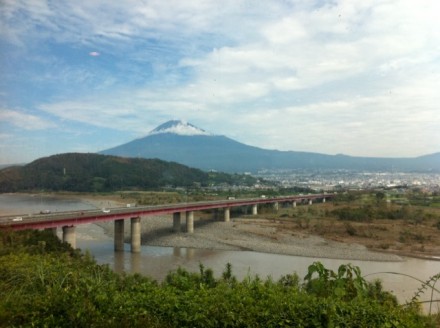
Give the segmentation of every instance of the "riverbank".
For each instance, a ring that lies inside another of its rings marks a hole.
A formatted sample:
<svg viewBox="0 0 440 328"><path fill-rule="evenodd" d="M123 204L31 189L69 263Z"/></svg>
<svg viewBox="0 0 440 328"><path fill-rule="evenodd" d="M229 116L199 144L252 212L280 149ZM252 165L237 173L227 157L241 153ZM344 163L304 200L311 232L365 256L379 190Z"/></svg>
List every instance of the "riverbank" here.
<svg viewBox="0 0 440 328"><path fill-rule="evenodd" d="M296 213L283 208L276 213L270 210L257 216L249 215L237 215L229 222L212 219L212 213L196 212L194 234L184 233L186 220L182 219L182 232L176 234L172 230L172 215L142 218L142 245L222 250L247 250L259 252L299 256L355 260L390 261L400 261L406 256L438 260L440 252L438 251L437 238L428 237L436 232L432 226L419 224L416 228L405 221L399 224L395 221L390 222L348 223L323 216L306 220L300 216L300 212L308 211L308 207L299 206ZM38 199L44 198L73 199L93 208L112 208L124 206L134 200L122 198L119 194L107 195L60 193L38 195ZM393 232L394 238L410 236L409 232L418 237L425 236L423 242L423 253L415 242L397 243L392 244ZM319 204L309 208L319 213L330 212L334 205L330 204ZM113 222L102 222L98 224L103 227L108 235L113 235ZM126 241L129 242L130 221L126 219ZM425 229L416 235L416 229ZM399 232L395 229L404 229Z"/></svg>
<svg viewBox="0 0 440 328"><path fill-rule="evenodd" d="M346 243L328 240L318 236L292 233L283 229L282 222L278 227L268 226L271 221L263 219L254 219L250 217L233 219L229 222L216 221L211 218L196 217L194 224L194 233L190 234L183 232L185 228L183 219L181 223L181 232L177 233L172 231L172 215L145 217L141 221L141 241L142 245L220 250L244 250L287 255L338 259L376 261L403 261L402 257L397 255L379 252L372 252L362 245L354 243ZM82 198L82 200L98 208L107 207L115 207L126 206L118 197L95 196ZM108 235L113 236L113 222L101 222L97 225L102 226ZM125 233L127 242L129 242L129 222L126 222Z"/></svg>
<svg viewBox="0 0 440 328"><path fill-rule="evenodd" d="M243 250L286 255L366 261L403 261L403 257L393 253L373 251L365 246L355 242L344 242L327 239L317 235L292 230L291 224L284 220L276 221L260 217L256 219L252 216L242 216L238 218L234 218L229 222L223 222L205 216L195 217L194 226L194 233L190 234L184 232L185 228L185 219L181 220L181 232L177 233L172 231L172 215L166 215L141 218L141 241L142 245L157 246L191 248L217 250ZM105 206L114 207L126 206L118 197L95 196L82 198L82 200L98 208ZM105 230L108 235L113 236L114 227L112 222L100 222L99 225ZM129 232L130 228L128 220L126 220L125 235L127 243L130 238Z"/></svg>
<svg viewBox="0 0 440 328"><path fill-rule="evenodd" d="M282 229L265 226L266 220L262 219L242 218L236 218L228 222L215 221L211 219L201 218L196 219L194 223L194 233L190 234L183 232L176 233L172 232L172 216L161 216L159 217L145 217L141 221L142 244L152 246L166 246L218 250L243 250L288 255L325 258L372 261L400 261L404 259L398 255L371 251L364 246L353 243L349 244L327 240L318 236L292 234ZM109 222L98 223L109 235L113 236L113 224ZM129 242L129 222L126 222L126 241ZM182 222L182 232L184 229L184 222Z"/></svg>

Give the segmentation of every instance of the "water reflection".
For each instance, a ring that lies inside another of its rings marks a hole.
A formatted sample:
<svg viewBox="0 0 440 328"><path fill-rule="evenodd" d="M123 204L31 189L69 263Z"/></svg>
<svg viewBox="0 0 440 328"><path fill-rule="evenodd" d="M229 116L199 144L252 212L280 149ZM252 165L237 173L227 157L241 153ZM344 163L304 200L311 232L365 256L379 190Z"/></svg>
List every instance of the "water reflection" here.
<svg viewBox="0 0 440 328"><path fill-rule="evenodd" d="M131 262L131 267L130 269L132 273L142 273L143 271L142 264L142 258L140 253L129 253L132 255L130 256ZM144 263L147 265L148 265L148 263Z"/></svg>
<svg viewBox="0 0 440 328"><path fill-rule="evenodd" d="M125 251L115 251L114 254L114 271L118 273L122 273L125 272Z"/></svg>
<svg viewBox="0 0 440 328"><path fill-rule="evenodd" d="M354 265L359 266L363 274L370 280L378 278L382 280L385 288L397 295L400 303L410 299L421 285L418 281L414 280L407 276L384 273L389 272L400 273L415 277L423 281L436 274L440 273L440 261L430 261L410 258L403 262L383 262L353 261L280 255L243 251L216 251L187 248L142 246L141 253L132 254L129 245L125 243L123 252L114 252L114 243L113 238L105 234L101 227L91 224L77 226L77 247L90 252L99 264L108 264L115 272L138 273L149 276L159 281L163 280L169 271L182 267L191 272L198 272L200 263L214 271L215 276L220 277L228 262L232 264L234 274L238 279L242 279L249 275L258 275L263 278L270 276L274 279L279 279L281 276L295 272L301 277L305 277L308 266L315 261L320 261L329 269L336 270L342 264L346 264L350 262ZM76 200L44 199L40 199L34 197L2 194L0 198L1 209L8 210L33 211L45 209L71 210L85 208L92 205ZM425 300L430 298L430 290L423 295L421 299ZM434 295L434 299L439 299L440 295ZM57 233L60 237L60 228ZM429 304L424 307L429 309Z"/></svg>
<svg viewBox="0 0 440 328"><path fill-rule="evenodd" d="M80 248L89 250L99 264L108 264L115 272L138 273L149 276L158 281L162 281L167 273L180 267L192 272L198 272L200 263L213 270L215 276L220 277L227 264L231 262L234 274L240 280L248 275L253 276L257 275L262 278L271 277L276 280L284 275L296 272L301 278L307 274L307 267L316 261L320 261L326 267L336 271L340 265L350 263L359 267L368 280L381 279L386 290L392 291L398 298L401 303L411 299L421 284L417 281L407 276L391 273L400 273L424 280L440 272L440 262L409 258L402 262L351 261L334 259L316 258L270 254L246 251L217 251L188 248L141 246L141 253L131 253L127 243L123 252L113 252L113 240L110 238L105 241L99 240L78 240L77 243ZM421 301L430 299L430 291L421 297ZM437 299L440 295L434 295ZM424 307L428 309L428 304Z"/></svg>

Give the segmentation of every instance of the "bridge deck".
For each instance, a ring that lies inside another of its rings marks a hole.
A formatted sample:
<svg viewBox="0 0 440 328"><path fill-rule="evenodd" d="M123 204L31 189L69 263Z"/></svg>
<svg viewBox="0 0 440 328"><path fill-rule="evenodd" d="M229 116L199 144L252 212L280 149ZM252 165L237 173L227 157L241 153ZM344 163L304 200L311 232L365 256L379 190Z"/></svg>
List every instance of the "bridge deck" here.
<svg viewBox="0 0 440 328"><path fill-rule="evenodd" d="M40 229L74 225L105 221L124 219L135 217L177 213L178 212L198 211L202 210L243 206L281 202L289 202L305 200L326 199L332 198L335 195L329 194L312 194L308 195L300 195L270 198L258 198L210 201L170 204L153 206L122 207L105 210L91 210L59 212L44 214L29 214L10 216L4 216L0 217L0 229L24 230L27 229Z"/></svg>

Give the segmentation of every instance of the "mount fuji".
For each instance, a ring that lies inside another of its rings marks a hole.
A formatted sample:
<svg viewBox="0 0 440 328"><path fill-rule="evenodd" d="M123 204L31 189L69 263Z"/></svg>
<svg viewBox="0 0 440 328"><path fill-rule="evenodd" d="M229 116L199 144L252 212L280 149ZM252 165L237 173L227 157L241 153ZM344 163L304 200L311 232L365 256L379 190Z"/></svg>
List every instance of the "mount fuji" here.
<svg viewBox="0 0 440 328"><path fill-rule="evenodd" d="M189 123L178 120L172 120L160 125L144 137L113 148L101 151L100 154L120 156L125 157L156 158L167 161L175 162L204 170L214 170L226 172L255 172L265 169L273 170L280 169L340 169L378 171L440 171L440 153L413 158L389 158L355 157L344 155L330 155L306 152L269 150L243 144L225 136L212 134Z"/></svg>
<svg viewBox="0 0 440 328"><path fill-rule="evenodd" d="M242 144L224 136L212 134L189 123L178 120L173 120L162 124L153 130L146 136L116 147L101 151L100 154L128 157L155 158L175 162L204 170L215 170L227 172L235 172L254 171L260 169L265 164L255 165L255 160L261 156L261 152L267 152L262 149Z"/></svg>
<svg viewBox="0 0 440 328"><path fill-rule="evenodd" d="M202 129L199 128L189 123L178 120L172 120L167 122L160 125L149 133L149 135L169 133L179 135L189 136L202 135L211 135L211 134Z"/></svg>

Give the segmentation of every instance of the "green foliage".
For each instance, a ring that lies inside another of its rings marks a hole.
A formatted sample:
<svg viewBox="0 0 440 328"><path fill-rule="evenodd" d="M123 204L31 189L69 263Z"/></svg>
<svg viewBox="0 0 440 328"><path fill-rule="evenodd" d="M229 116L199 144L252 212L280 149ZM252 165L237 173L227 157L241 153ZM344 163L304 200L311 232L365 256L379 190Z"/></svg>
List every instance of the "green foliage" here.
<svg viewBox="0 0 440 328"><path fill-rule="evenodd" d="M375 194L377 202L381 202L385 197L386 196L384 192L378 191L380 192L378 192Z"/></svg>
<svg viewBox="0 0 440 328"><path fill-rule="evenodd" d="M317 295L321 297L327 297L332 296L338 299L351 300L356 297L366 296L365 295L368 283L361 277L360 269L349 264L340 266L337 273L325 268L320 262L316 262L309 266L307 275L304 277L305 283L305 288L309 293ZM316 273L317 277L313 278Z"/></svg>
<svg viewBox="0 0 440 328"><path fill-rule="evenodd" d="M362 278L359 268L349 264L341 266L335 273L318 262L311 265L302 284L296 274L286 275L277 281L249 276L239 282L232 273L232 266L228 264L220 278L215 278L212 271L201 265L198 273L191 273L181 268L169 273L163 282L159 283L138 274L130 275L117 275L106 266L98 265L87 254L83 255L72 250L43 232L24 232L8 234L1 232L0 281L0 322L2 326L69 327L276 327L434 327L431 318L420 315L417 308L399 306L391 295L383 291L380 282L370 283ZM46 241L46 247L42 250L38 243Z"/></svg>
<svg viewBox="0 0 440 328"><path fill-rule="evenodd" d="M375 219L404 220L414 224L419 224L428 218L432 217L434 215L426 212L419 208L413 209L406 205L396 206L397 205L389 206L383 206L361 205L363 206L348 207L350 206L341 207L331 211L331 214L335 216L342 221L346 221L369 222Z"/></svg>
<svg viewBox="0 0 440 328"><path fill-rule="evenodd" d="M418 304L419 304L419 299L421 295L425 293L425 291L429 291L430 293L430 301L429 314L433 313L432 312L432 306L434 302L439 302L439 300L434 300L434 292L439 293L440 293L440 291L438 287L436 287L436 283L440 280L440 273L430 277L428 280L424 281L420 281L418 278L417 280L421 282L421 285L411 300L407 305L411 307L413 307Z"/></svg>
<svg viewBox="0 0 440 328"><path fill-rule="evenodd" d="M401 231L399 237L399 241L404 243L413 242L413 241L421 243L425 242L429 237L424 236L422 233L414 232L407 229Z"/></svg>
<svg viewBox="0 0 440 328"><path fill-rule="evenodd" d="M307 274L304 279L304 287L310 294L314 294L323 297L330 297L334 299L341 299L345 301L352 301L355 299L360 299L365 298L379 302L381 304L389 306L397 306L397 298L388 292L384 291L381 282L377 280L371 283L366 281L362 276L359 268L350 264L340 266L337 272L327 269L320 262L316 262L309 266Z"/></svg>
<svg viewBox="0 0 440 328"><path fill-rule="evenodd" d="M341 193L337 194L334 200L335 203L344 202L352 203L361 199L362 195L362 193L358 192L343 192L345 193Z"/></svg>
<svg viewBox="0 0 440 328"><path fill-rule="evenodd" d="M347 222L346 221L345 226L346 231L350 236L354 236L358 234L356 228L351 224Z"/></svg>
<svg viewBox="0 0 440 328"><path fill-rule="evenodd" d="M366 206L362 207L355 207L357 208L345 207L339 208L332 211L332 214L338 217L340 220L345 221L349 221L368 222L372 220L374 215L373 210L371 206Z"/></svg>

